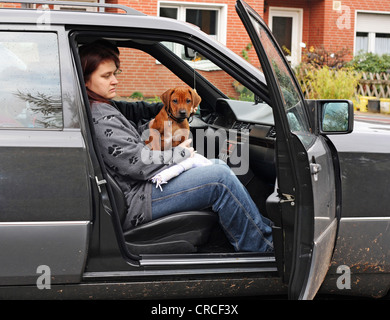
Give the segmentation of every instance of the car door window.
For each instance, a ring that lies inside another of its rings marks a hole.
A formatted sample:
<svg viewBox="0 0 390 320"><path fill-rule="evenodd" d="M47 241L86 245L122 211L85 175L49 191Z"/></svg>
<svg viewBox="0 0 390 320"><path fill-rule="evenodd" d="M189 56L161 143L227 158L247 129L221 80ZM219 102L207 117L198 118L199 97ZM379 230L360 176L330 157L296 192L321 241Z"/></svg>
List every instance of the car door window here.
<svg viewBox="0 0 390 320"><path fill-rule="evenodd" d="M63 128L59 61L57 33L49 32L0 32L0 76L2 84L0 88L0 128L35 128L56 129Z"/></svg>
<svg viewBox="0 0 390 320"><path fill-rule="evenodd" d="M299 136L305 145L311 145L313 137L310 134L310 130L304 108L304 102L300 94L300 92L289 70L283 60L284 59L277 48L275 43L271 40L261 24L251 16L251 19L254 27L268 57L273 68L277 82L278 82L283 100L289 126L291 131Z"/></svg>

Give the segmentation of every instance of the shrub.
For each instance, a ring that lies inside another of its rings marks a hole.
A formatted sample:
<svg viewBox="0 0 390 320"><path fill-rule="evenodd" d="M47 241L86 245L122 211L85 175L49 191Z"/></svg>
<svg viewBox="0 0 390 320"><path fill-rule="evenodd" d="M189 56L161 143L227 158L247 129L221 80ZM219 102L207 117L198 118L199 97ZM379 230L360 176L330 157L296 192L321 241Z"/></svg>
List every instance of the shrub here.
<svg viewBox="0 0 390 320"><path fill-rule="evenodd" d="M130 98L138 100L142 100L144 97L142 93L138 91L136 91L132 93L130 97Z"/></svg>
<svg viewBox="0 0 390 320"><path fill-rule="evenodd" d="M303 55L302 63L296 69L296 74L306 98L311 99L344 99L355 100L355 90L361 77L352 67L346 67L347 64L346 59L348 52L347 48L336 51L329 51L324 48L318 48L310 47Z"/></svg>
<svg viewBox="0 0 390 320"><path fill-rule="evenodd" d="M347 62L346 58L349 54L349 50L344 48L339 50L329 50L323 47L316 48L312 46L307 50L303 51L302 63L305 65L310 65L317 68L321 68L325 66L332 68L339 69L344 67Z"/></svg>
<svg viewBox="0 0 390 320"><path fill-rule="evenodd" d="M310 92L307 93L310 99L347 99L354 100L354 96L355 90L361 77L361 75L349 68L342 68L337 70L331 70L328 66L324 66L321 68L312 68L308 69L305 75L301 77L301 81L305 82L307 88L310 88Z"/></svg>
<svg viewBox="0 0 390 320"><path fill-rule="evenodd" d="M348 64L348 66L353 68L357 71L377 73L390 72L390 55L386 54L380 55L368 52L361 52L352 59Z"/></svg>

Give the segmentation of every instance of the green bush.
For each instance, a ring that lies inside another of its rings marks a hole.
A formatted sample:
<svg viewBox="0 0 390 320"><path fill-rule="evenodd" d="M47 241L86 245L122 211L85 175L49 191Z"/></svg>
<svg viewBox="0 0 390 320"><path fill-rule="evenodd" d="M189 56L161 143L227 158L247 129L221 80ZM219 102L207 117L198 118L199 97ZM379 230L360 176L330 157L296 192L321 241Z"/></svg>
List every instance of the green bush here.
<svg viewBox="0 0 390 320"><path fill-rule="evenodd" d="M143 100L144 98L143 94L141 92L137 91L136 91L132 93L130 97L130 98L138 100Z"/></svg>
<svg viewBox="0 0 390 320"><path fill-rule="evenodd" d="M375 73L390 72L390 55L386 54L380 55L368 52L364 53L360 53L353 58L347 65L357 71L368 72Z"/></svg>
<svg viewBox="0 0 390 320"><path fill-rule="evenodd" d="M323 66L322 68L310 68L302 79L300 80L306 82L307 87L311 89L308 94L310 99L347 99L354 100L354 96L355 90L361 77L361 75L349 68L342 68L337 70L331 69L327 66Z"/></svg>

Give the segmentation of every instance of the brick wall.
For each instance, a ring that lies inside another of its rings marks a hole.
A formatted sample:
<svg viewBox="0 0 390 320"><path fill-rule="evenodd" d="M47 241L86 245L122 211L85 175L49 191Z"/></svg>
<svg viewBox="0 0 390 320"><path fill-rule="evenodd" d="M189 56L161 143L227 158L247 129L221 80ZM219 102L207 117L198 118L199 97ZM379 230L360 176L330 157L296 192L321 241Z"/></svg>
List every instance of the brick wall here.
<svg viewBox="0 0 390 320"><path fill-rule="evenodd" d="M306 43L306 48L315 47L324 47L330 52L334 52L345 49L349 52L345 59L351 59L353 55L355 32L355 24L356 10L366 10L384 12L390 12L390 1L366 0L345 0L341 1L341 10L333 10L333 0L267 0L265 5L263 0L248 0L247 3L263 16L266 23L268 22L269 7L299 8L303 9L303 19L302 42ZM250 41L235 11L235 0L222 1L228 5L228 18L227 41L226 45L240 56L242 51ZM120 4L126 5L150 15L157 15L157 0L142 1L126 0L118 0ZM167 84L176 84L177 80L173 76L169 76L170 71L163 70L162 65L154 65L149 69L152 74L162 73L164 75L158 75L165 79L160 88L157 88L152 92L146 88L144 94L153 96L162 91ZM121 85L121 94L129 94L129 91L132 86L130 79L124 81ZM254 50L253 49L248 52L250 61L255 64L258 64ZM210 0L196 0L197 3L210 3ZM147 78L146 74L142 77L141 75L137 78L140 82ZM208 72L208 77L217 77ZM230 94L234 95L234 91L229 90ZM188 0L188 2L192 2L195 0ZM138 66L142 64L139 60Z"/></svg>
<svg viewBox="0 0 390 320"><path fill-rule="evenodd" d="M373 12L390 12L390 1L366 0L347 0L341 1L342 6L340 11L332 10L332 1L328 0L326 2L325 18L324 47L332 47L341 49L346 47L350 53L348 58L352 58L353 54L355 33L355 26L356 10L365 10ZM384 32L390 32L390 30L384 30Z"/></svg>
<svg viewBox="0 0 390 320"><path fill-rule="evenodd" d="M133 52L126 51L121 52L121 61L123 72L119 77L120 84L118 87L118 94L124 96L129 96L135 91L139 91L146 97L151 97L158 96L169 88L183 83L162 65L156 63L156 60L147 55ZM227 41L226 45L233 51L240 55L242 50L246 47L250 40L242 24L235 11L235 0L229 0L227 1L216 1L217 4L223 3L227 4L228 25L227 30ZM233 80L223 72L217 71L200 71L207 79L218 82L218 86L222 91L230 96L238 96L232 84ZM158 0L141 1L127 0L108 0L107 3L116 3L128 6L149 15L157 16ZM263 12L263 0L248 0L247 3L253 7L258 12ZM254 50L248 50L249 57L255 64L256 58ZM197 3L205 3L210 4L211 0L196 0ZM193 0L189 0L181 2L194 2Z"/></svg>
<svg viewBox="0 0 390 320"><path fill-rule="evenodd" d="M330 52L335 52L341 50L348 50L349 54L346 57L347 60L352 58L353 54L355 33L355 26L356 10L362 10L384 12L390 12L390 1L380 0L341 0L341 10L333 10L333 0L314 0L310 1L300 0L268 0L265 8L266 12L264 16L265 21L268 23L268 7L272 6L276 7L299 8L303 8L303 28L302 41L307 44L307 48L314 47L323 47Z"/></svg>

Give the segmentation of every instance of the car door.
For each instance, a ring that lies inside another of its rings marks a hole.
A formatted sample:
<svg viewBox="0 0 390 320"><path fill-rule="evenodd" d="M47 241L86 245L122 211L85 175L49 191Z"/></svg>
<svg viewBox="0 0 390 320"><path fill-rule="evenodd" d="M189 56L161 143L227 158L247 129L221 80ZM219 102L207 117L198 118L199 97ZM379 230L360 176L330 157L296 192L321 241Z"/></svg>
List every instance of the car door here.
<svg viewBox="0 0 390 320"><path fill-rule="evenodd" d="M271 33L260 16L242 0L237 0L236 9L248 32L258 55L268 86L274 114L277 139L276 153L277 173L277 186L274 193L268 200L268 205L275 224L274 238L278 237L283 244L275 248L277 258L282 265L282 277L289 286L289 297L293 299L310 299L314 297L322 282L327 272L335 242L337 228L336 209L335 176L331 151L323 136L314 134L309 122L302 93L289 66Z"/></svg>
<svg viewBox="0 0 390 320"><path fill-rule="evenodd" d="M55 283L70 283L79 282L84 270L88 246L88 237L92 212L91 205L91 190L88 171L89 164L85 145L79 122L78 102L71 71L71 59L65 37L63 27L53 26L40 27L36 25L0 27L0 64L2 84L0 90L0 271L0 285L41 285L46 288Z"/></svg>

